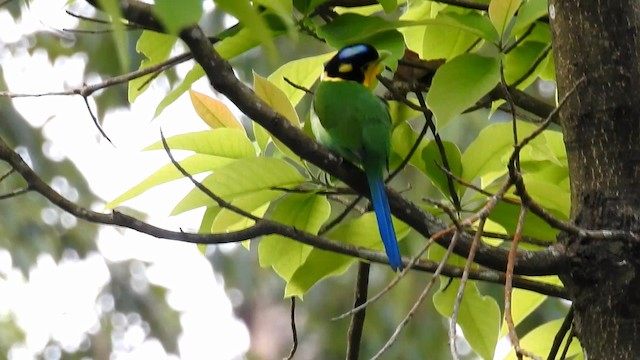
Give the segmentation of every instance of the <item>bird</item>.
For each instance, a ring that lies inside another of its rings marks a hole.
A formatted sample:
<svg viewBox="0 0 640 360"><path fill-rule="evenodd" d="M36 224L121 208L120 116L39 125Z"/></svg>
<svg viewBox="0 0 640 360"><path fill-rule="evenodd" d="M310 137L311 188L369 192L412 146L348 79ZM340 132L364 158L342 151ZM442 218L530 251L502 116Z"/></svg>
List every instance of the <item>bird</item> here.
<svg viewBox="0 0 640 360"><path fill-rule="evenodd" d="M324 70L313 96L311 123L312 132L320 143L347 160L362 167L366 175L378 227L391 268L395 271L402 270L403 265L392 220L388 199L385 189L384 175L388 167L388 159L391 149L391 141L392 123L387 104L372 92L377 83L377 76L384 68L382 62L390 53L381 49L379 53L371 44L357 43L342 47L324 66Z"/></svg>

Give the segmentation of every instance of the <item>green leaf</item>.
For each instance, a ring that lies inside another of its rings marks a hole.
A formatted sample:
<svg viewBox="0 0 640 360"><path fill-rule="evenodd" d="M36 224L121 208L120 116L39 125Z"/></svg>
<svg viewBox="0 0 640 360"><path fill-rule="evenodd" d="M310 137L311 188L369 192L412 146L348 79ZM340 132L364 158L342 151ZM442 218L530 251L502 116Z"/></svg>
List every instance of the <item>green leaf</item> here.
<svg viewBox="0 0 640 360"><path fill-rule="evenodd" d="M325 197L312 194L289 194L275 206L270 217L273 220L316 235L321 226L329 217L331 210L329 203ZM258 251L261 267L271 266L278 275L286 281L302 266L313 249L312 247L279 235L270 235L264 237L260 242Z"/></svg>
<svg viewBox="0 0 640 360"><path fill-rule="evenodd" d="M201 0L183 0L179 1L171 0L156 0L152 9L169 33L176 34L186 27L196 24L200 19L203 13L202 2Z"/></svg>
<svg viewBox="0 0 640 360"><path fill-rule="evenodd" d="M436 188L438 188L446 198L450 198L451 196L448 183L448 177L438 165L443 166L442 156L436 142L431 140L422 151L422 159L424 162L425 173L429 178ZM449 166L449 170L458 177L462 175L462 170L461 155L460 151L455 143L447 141L443 141L443 145ZM460 186L454 182L454 188L457 190Z"/></svg>
<svg viewBox="0 0 640 360"><path fill-rule="evenodd" d="M437 24L427 25L424 29L423 43L421 49L421 58L428 60L431 59L450 59L466 52L474 42L478 39L478 35L470 32L466 28L453 27L445 21L446 24ZM458 15L458 19L474 18L478 15L475 13L468 13L470 14ZM440 12L434 20L450 19L450 15Z"/></svg>
<svg viewBox="0 0 640 360"><path fill-rule="evenodd" d="M240 159L216 171L204 179L201 184L226 201L231 201L239 197L262 191L280 187L284 188L291 187L301 184L305 179L297 169L284 160L275 158L254 157L250 158ZM215 205L215 201L195 187L173 209L172 216L198 207Z"/></svg>
<svg viewBox="0 0 640 360"><path fill-rule="evenodd" d="M433 79L432 84L427 96L426 101L429 107L433 111L439 129L444 128L447 123L477 102L498 84L500 77L500 65L498 60L473 54L463 54L447 62L438 69Z"/></svg>
<svg viewBox="0 0 640 360"><path fill-rule="evenodd" d="M555 337L559 330L564 320L562 319L558 319L556 320L550 321L536 328L520 339L520 347L534 354L540 356L544 356L549 353ZM575 356L582 356L582 351L581 346L577 338L574 337L570 346L566 354L566 358L569 359ZM517 358L513 349L505 359L510 360L516 360ZM566 342L569 337L565 337L559 349L564 349L566 346Z"/></svg>
<svg viewBox="0 0 640 360"><path fill-rule="evenodd" d="M404 52L404 39L400 33L396 30L398 24L376 16L365 16L351 13L347 13L338 17L329 23L319 28L317 32L320 37L326 40L328 44L337 49L358 42L364 42L370 44L379 50L383 49L391 52L391 56L384 60L385 64L393 69L397 67L397 59L401 58Z"/></svg>
<svg viewBox="0 0 640 360"><path fill-rule="evenodd" d="M268 208L271 201L282 195L280 191L268 190L264 190L234 199L231 204L256 216L262 217ZM231 210L223 208L219 212L211 224L209 231L212 233L221 233L240 230L253 225L254 221L243 216Z"/></svg>
<svg viewBox="0 0 640 360"><path fill-rule="evenodd" d="M136 51L146 57L141 62L139 69L144 69L160 63L167 60L174 45L177 40L176 36L158 33L144 29L136 45ZM128 84L128 99L130 103L133 103L137 97L149 87L150 81L154 74L147 75L133 79Z"/></svg>
<svg viewBox="0 0 640 360"><path fill-rule="evenodd" d="M323 72L323 64L333 56L335 52L300 59L291 61L283 65L266 78L281 90L294 107L297 106L300 101L306 93L292 86L283 79L286 78L295 84L305 88L310 89Z"/></svg>
<svg viewBox="0 0 640 360"><path fill-rule="evenodd" d="M115 199L109 202L105 206L106 209L112 209L124 202L135 197L156 186L175 180L180 179L184 177L175 166L174 164L170 163L159 169L139 183ZM235 160L230 158L205 154L196 154L178 162L189 174L196 174L217 169L227 165Z"/></svg>
<svg viewBox="0 0 640 360"><path fill-rule="evenodd" d="M512 297L511 301L512 305L512 315L513 321L516 326L522 322L529 315L539 307L547 298L548 296L526 290L515 288L512 291ZM508 331L508 327L506 322L503 322L500 337L502 337L506 335Z"/></svg>
<svg viewBox="0 0 640 360"><path fill-rule="evenodd" d="M508 26L513 17L520 6L522 0L491 0L488 11L489 17L494 26L501 38L501 39L505 39L505 35Z"/></svg>
<svg viewBox="0 0 640 360"><path fill-rule="evenodd" d="M234 128L244 130L243 126L235 117L224 103L218 100L201 93L189 89L189 93L192 104L196 112L204 122L212 128Z"/></svg>
<svg viewBox="0 0 640 360"><path fill-rule="evenodd" d="M527 28L533 23L537 20L546 15L548 10L547 0L528 0L522 4L518 12L514 26L513 33L518 34L523 31Z"/></svg>
<svg viewBox="0 0 640 360"><path fill-rule="evenodd" d="M384 19L378 16L364 16L351 13L347 13L339 16L332 21L323 26L318 29L318 36L326 40L328 44L335 48L340 48L348 44L359 42L378 32L386 31L395 29L396 25L392 22Z"/></svg>
<svg viewBox="0 0 640 360"><path fill-rule="evenodd" d="M396 22L397 26L413 26L436 25L446 26L452 29L459 29L482 38L492 43L496 43L499 37L490 20L476 12L470 12L462 14L447 12L449 13L441 13L439 12L436 19L430 19L410 21L400 21Z"/></svg>
<svg viewBox="0 0 640 360"><path fill-rule="evenodd" d="M462 156L463 175L463 179L471 181L479 177L483 178L482 187L504 174L507 170L505 165L504 158L509 156L513 149L512 123L500 123L490 125L483 129L475 140L471 143ZM522 122L517 122L518 132L519 136L526 136L536 129L534 125Z"/></svg>
<svg viewBox="0 0 640 360"><path fill-rule="evenodd" d="M544 52L547 46L545 43L534 41L526 41L514 49L505 56L504 65L504 73L506 82L509 84L513 83L529 72L533 64ZM521 88L525 88L531 84L544 69L546 65L546 60L543 60L525 80L517 87Z"/></svg>
<svg viewBox="0 0 640 360"><path fill-rule="evenodd" d="M538 177L525 174L523 178L527 191L532 198L542 207L556 215L561 214L560 219L567 221L569 219L569 215L571 202L569 188L563 188L557 185L547 181L540 181Z"/></svg>
<svg viewBox="0 0 640 360"><path fill-rule="evenodd" d="M425 28L418 26L407 26L399 28L399 31L403 34L407 48L417 53L422 60L428 58L423 54L424 46ZM411 1L409 4L409 8L400 16L399 20L408 22L425 19L431 17L432 5L433 3L429 1L419 2Z"/></svg>
<svg viewBox="0 0 640 360"><path fill-rule="evenodd" d="M301 297L316 283L326 278L339 275L345 272L351 264L358 260L351 257L317 249L313 249L302 266L296 270L285 288L285 297L296 296ZM325 235L329 239L339 241L346 244L377 250L383 250L383 245L379 233L374 212L369 212L358 218L344 222L334 228ZM404 238L410 230L406 224L396 220L394 226L398 240Z"/></svg>
<svg viewBox="0 0 640 360"><path fill-rule="evenodd" d="M257 9L247 0L215 0L214 3L227 13L235 17L242 24L244 28L250 31L250 36L264 46L267 56L273 59L277 53L273 39L275 35L272 31L265 19Z"/></svg>
<svg viewBox="0 0 640 360"><path fill-rule="evenodd" d="M395 155L397 155L397 161L393 161L391 165L394 167L399 166L402 160L403 160L408 156L409 152L417 140L419 134L411 128L409 124L405 122L397 126L392 133L392 148ZM426 171L424 167L424 162L421 155L428 142L428 141L423 138L418 147L409 161L409 163L419 169L424 173Z"/></svg>
<svg viewBox="0 0 640 360"><path fill-rule="evenodd" d="M531 212L527 211L523 228L522 235L532 237L541 240L552 242L556 242L556 237L559 231L553 228L547 223ZM491 220L501 225L509 234L514 234L519 215L520 207L519 205L514 205L503 202L499 202L489 216ZM551 213L560 217L561 214Z"/></svg>
<svg viewBox="0 0 640 360"><path fill-rule="evenodd" d="M243 130L226 128L220 128L218 129L208 130L197 132L177 135L166 139L168 146L173 150L186 150L193 151L197 153L213 155L235 159L247 158L256 156L254 147ZM159 141L145 148L145 150L164 150L163 143Z"/></svg>
<svg viewBox="0 0 640 360"><path fill-rule="evenodd" d="M390 13L394 11L396 9L397 5L397 0L377 0L378 2L383 8L386 13Z"/></svg>
<svg viewBox="0 0 640 360"><path fill-rule="evenodd" d="M119 2L118 0L98 0L101 9L109 15L112 21L110 23L112 27L111 35L115 45L118 61L123 72L127 72L129 68L129 63L130 59L128 51L128 39L126 30L124 24L120 19L122 19L122 15Z"/></svg>
<svg viewBox="0 0 640 360"><path fill-rule="evenodd" d="M458 324L464 333L465 338L474 351L484 359L492 360L496 344L498 339L501 316L500 310L496 301L491 296L484 296L480 294L474 281L469 281L466 285L463 296L458 315ZM444 316L451 317L460 280L456 279L450 282L441 280L440 290L433 297L433 302L438 312Z"/></svg>
<svg viewBox="0 0 640 360"><path fill-rule="evenodd" d="M221 209L218 207L208 207L203 215L199 229L197 233L205 234L210 232L211 225L213 221ZM206 254L207 244L197 244L198 249L201 254L204 255Z"/></svg>

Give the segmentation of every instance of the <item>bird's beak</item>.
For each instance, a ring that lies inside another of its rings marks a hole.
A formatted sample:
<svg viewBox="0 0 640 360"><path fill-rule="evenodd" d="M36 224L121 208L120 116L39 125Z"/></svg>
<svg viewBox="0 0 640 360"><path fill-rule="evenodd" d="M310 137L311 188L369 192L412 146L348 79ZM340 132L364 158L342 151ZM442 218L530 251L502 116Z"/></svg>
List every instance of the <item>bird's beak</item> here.
<svg viewBox="0 0 640 360"><path fill-rule="evenodd" d="M379 55L377 59L369 64L365 70L365 78L363 82L364 86L372 90L376 87L377 83L377 75L381 73L384 68L383 60L384 60L391 55L391 52L384 50L380 50L378 53Z"/></svg>

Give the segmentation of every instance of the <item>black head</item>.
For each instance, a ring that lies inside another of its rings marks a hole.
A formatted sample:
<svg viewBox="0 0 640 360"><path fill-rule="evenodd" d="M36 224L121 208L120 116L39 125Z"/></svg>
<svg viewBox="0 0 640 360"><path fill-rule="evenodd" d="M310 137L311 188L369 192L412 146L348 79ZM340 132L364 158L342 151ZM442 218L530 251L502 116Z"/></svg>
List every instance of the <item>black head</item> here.
<svg viewBox="0 0 640 360"><path fill-rule="evenodd" d="M325 77L336 79L355 81L359 83L365 83L369 77L368 74L372 70L370 65L377 64L380 57L376 49L370 45L361 43L344 46L338 53L325 64Z"/></svg>

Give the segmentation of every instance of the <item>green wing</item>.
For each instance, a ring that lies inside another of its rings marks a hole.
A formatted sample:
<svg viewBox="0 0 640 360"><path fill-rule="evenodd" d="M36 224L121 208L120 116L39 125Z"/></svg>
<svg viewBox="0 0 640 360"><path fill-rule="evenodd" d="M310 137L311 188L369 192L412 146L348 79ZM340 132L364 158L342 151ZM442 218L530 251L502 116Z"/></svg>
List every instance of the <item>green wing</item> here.
<svg viewBox="0 0 640 360"><path fill-rule="evenodd" d="M313 106L316 116L312 118L312 128L317 139L326 146L353 162L361 163L363 155L370 159L375 159L385 165L390 152L390 147L392 124L386 104L369 90L360 84L349 81L327 81L320 83L315 93Z"/></svg>

